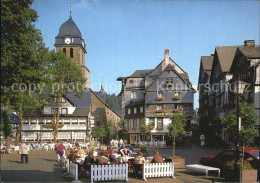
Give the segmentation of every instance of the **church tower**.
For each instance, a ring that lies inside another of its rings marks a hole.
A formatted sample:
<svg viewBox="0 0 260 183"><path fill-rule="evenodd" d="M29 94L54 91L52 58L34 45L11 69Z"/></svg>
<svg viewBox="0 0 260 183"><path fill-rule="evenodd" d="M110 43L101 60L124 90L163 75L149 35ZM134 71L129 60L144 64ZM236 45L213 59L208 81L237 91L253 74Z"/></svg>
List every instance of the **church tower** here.
<svg viewBox="0 0 260 183"><path fill-rule="evenodd" d="M87 52L85 43L80 31L77 26L73 20L70 11L70 16L68 20L67 21L63 23L59 29L59 33L55 38L55 43L56 51L61 51L65 53L71 60L71 61L76 63L77 66L81 69L83 76L86 80L86 88L90 88L90 73L89 69L85 66L85 55Z"/></svg>

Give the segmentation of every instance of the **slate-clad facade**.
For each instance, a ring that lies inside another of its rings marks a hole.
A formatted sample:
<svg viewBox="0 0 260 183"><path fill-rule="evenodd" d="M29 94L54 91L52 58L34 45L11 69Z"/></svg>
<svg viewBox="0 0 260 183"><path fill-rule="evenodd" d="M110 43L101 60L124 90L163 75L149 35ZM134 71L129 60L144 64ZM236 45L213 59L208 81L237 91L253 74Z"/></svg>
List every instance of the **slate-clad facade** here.
<svg viewBox="0 0 260 183"><path fill-rule="evenodd" d="M122 81L122 89L119 95L122 97L122 106L124 110L123 116L126 122L129 133L129 139L131 144L137 143L138 141L142 140L140 134L140 123L143 117L144 118L147 126L151 127L149 138L164 140L168 135L168 127L171 122L170 118L176 110L183 110L186 112L186 116L189 124L193 116L193 102L194 98L193 96L195 91L192 87L188 77L188 74L173 61L169 56L169 50L165 50L164 58L155 69L142 70L138 70L128 77L119 77L117 81Z"/></svg>
<svg viewBox="0 0 260 183"><path fill-rule="evenodd" d="M220 122L220 117L228 114L229 112L236 113L236 99L233 92L230 89L232 84L237 80L241 80L249 84L250 86L249 90L245 91L241 99L255 105L255 111L258 116L260 115L259 108L259 98L260 84L259 80L260 76L260 70L259 65L260 57L260 49L259 45L255 45L255 41L251 40L245 40L244 45L234 46L217 46L213 55L201 57L200 73L198 82L199 90L199 120L201 128L205 135L214 142L216 138L216 135L226 142L229 142L233 140L231 136L227 133L226 129L222 129ZM203 86L208 83L210 84L206 91ZM256 125L259 129L259 121Z"/></svg>

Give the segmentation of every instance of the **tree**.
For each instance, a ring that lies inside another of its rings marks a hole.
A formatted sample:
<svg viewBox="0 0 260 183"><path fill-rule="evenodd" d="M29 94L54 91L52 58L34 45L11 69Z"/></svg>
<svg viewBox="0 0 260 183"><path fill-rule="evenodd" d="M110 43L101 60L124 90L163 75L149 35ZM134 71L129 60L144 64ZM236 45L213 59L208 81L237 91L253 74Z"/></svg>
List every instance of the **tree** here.
<svg viewBox="0 0 260 183"><path fill-rule="evenodd" d="M173 139L173 156L175 156L175 139L177 135L180 137L184 135L187 132L185 131L186 121L185 112L179 111L181 112L175 112L171 118L172 122L169 126L168 128L169 132L171 135Z"/></svg>
<svg viewBox="0 0 260 183"><path fill-rule="evenodd" d="M241 140L243 144L243 148L242 163L243 165L244 153L244 149L246 144L247 144L251 137L257 136L259 132L258 131L258 130L254 128L254 126L258 121L258 117L255 113L255 109L254 105L251 105L246 102L241 102L243 103L239 103L239 116L241 119L241 128L239 132L239 134L237 134L237 116L235 115L236 114L230 113L226 116L221 116L220 119L221 122L225 128L227 128L228 133L233 135L233 137L237 137Z"/></svg>
<svg viewBox="0 0 260 183"><path fill-rule="evenodd" d="M50 128L53 130L54 138L54 143L57 139L58 129L63 127L63 125L59 124L61 108L61 102L62 98L68 93L74 92L79 99L82 95L84 90L85 79L83 78L81 70L77 67L75 63L70 60L63 52L50 51L47 58L48 62L47 68L48 72L46 74L46 87L50 93L49 94L50 99L53 109L53 114L52 123L44 125L45 128Z"/></svg>
<svg viewBox="0 0 260 183"><path fill-rule="evenodd" d="M37 19L37 12L31 8L32 0L21 0L17 1L3 0L1 2L1 79L2 77L1 86L1 106L6 110L10 107L11 109L16 111L19 119L19 127L16 132L16 143L18 143L19 136L22 129L23 114L25 106L26 108L30 104L25 103L30 93L28 90L31 84L39 84L42 80L45 68L44 65L44 56L47 51L43 42L41 34L39 30L35 28L34 23ZM16 84L16 88L12 87Z"/></svg>
<svg viewBox="0 0 260 183"><path fill-rule="evenodd" d="M107 132L104 126L104 125L99 126L101 127L95 126L92 130L92 135L94 138L98 138L101 137L102 141L102 145L103 143L103 136L104 138L107 134Z"/></svg>
<svg viewBox="0 0 260 183"><path fill-rule="evenodd" d="M108 121L107 126L107 131L109 135L109 139L111 140L111 136L114 134L115 130L115 126L112 121Z"/></svg>
<svg viewBox="0 0 260 183"><path fill-rule="evenodd" d="M140 133L143 138L143 140L145 136L149 133L149 129L147 125L146 124L146 119L144 118L142 118L139 129L140 131Z"/></svg>
<svg viewBox="0 0 260 183"><path fill-rule="evenodd" d="M254 128L254 126L257 122L258 121L258 117L255 113L255 110L253 105L249 105L248 103L244 102L240 103L239 104L239 115L241 118L241 129L239 132L239 138L243 143L243 147L249 141L252 136L254 136L258 135L258 130ZM230 113L226 116L221 116L220 119L221 122L225 128L227 128L228 133L234 136L235 138L237 135L237 118L235 114L231 113Z"/></svg>
<svg viewBox="0 0 260 183"><path fill-rule="evenodd" d="M1 110L1 133L2 131L1 135L3 135L6 139L6 147L10 147L10 136L12 133L12 122L11 122L9 114L8 115L7 111L3 110ZM8 152L8 149L10 148L6 148L6 152Z"/></svg>
<svg viewBox="0 0 260 183"><path fill-rule="evenodd" d="M125 122L122 118L118 123L119 130L118 131L118 136L121 140L122 139L126 140L128 135L128 131L125 127Z"/></svg>

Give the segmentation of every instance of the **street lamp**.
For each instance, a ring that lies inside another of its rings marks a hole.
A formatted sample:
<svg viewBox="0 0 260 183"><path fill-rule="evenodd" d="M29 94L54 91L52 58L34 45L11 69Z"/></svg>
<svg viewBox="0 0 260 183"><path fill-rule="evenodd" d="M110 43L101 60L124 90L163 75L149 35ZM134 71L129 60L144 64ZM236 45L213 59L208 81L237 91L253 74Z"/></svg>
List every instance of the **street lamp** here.
<svg viewBox="0 0 260 183"><path fill-rule="evenodd" d="M236 96L237 115L237 124L236 147L236 156L234 168L235 173L237 180L237 182L240 182L240 168L238 163L239 157L239 132L241 128L241 122L239 116L239 95L243 94L246 84L245 82L239 80L233 83L234 89L234 93Z"/></svg>

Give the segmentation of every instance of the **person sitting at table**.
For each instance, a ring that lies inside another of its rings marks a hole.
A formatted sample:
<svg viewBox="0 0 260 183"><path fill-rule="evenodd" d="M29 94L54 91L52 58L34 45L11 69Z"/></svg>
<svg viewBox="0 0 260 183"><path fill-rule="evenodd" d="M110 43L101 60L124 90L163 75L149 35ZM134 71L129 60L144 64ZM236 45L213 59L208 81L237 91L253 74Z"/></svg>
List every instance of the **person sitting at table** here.
<svg viewBox="0 0 260 183"><path fill-rule="evenodd" d="M80 157L88 153L86 153L86 150L87 152L86 147L82 147L84 148L80 149L78 153Z"/></svg>
<svg viewBox="0 0 260 183"><path fill-rule="evenodd" d="M113 153L112 152L113 150L111 144L107 149L107 156L108 156Z"/></svg>
<svg viewBox="0 0 260 183"><path fill-rule="evenodd" d="M98 153L96 152L94 146L91 151L93 152L93 156L95 157L98 156Z"/></svg>
<svg viewBox="0 0 260 183"><path fill-rule="evenodd" d="M71 162L75 163L76 161L77 163L77 158L79 157L78 150L77 148L73 153L71 157Z"/></svg>
<svg viewBox="0 0 260 183"><path fill-rule="evenodd" d="M121 154L123 157L128 156L130 156L132 152L126 148L120 150Z"/></svg>
<svg viewBox="0 0 260 183"><path fill-rule="evenodd" d="M83 164L83 168L89 171L90 173L91 165L93 165L97 164L97 163L93 155L93 152L89 152L89 155L85 157L84 163Z"/></svg>
<svg viewBox="0 0 260 183"><path fill-rule="evenodd" d="M145 157L144 159L143 154L140 150L139 152L138 150L137 155L134 159L134 164L144 164L145 162Z"/></svg>
<svg viewBox="0 0 260 183"><path fill-rule="evenodd" d="M108 156L111 162L117 164L118 161L115 155L115 151L111 151L113 152L110 154L108 155L110 156Z"/></svg>
<svg viewBox="0 0 260 183"><path fill-rule="evenodd" d="M158 151L155 151L154 154L154 156L151 162L152 163L163 163L164 161L162 157L160 156Z"/></svg>
<svg viewBox="0 0 260 183"><path fill-rule="evenodd" d="M99 165L107 165L109 161L109 160L101 151L100 155L97 160Z"/></svg>

